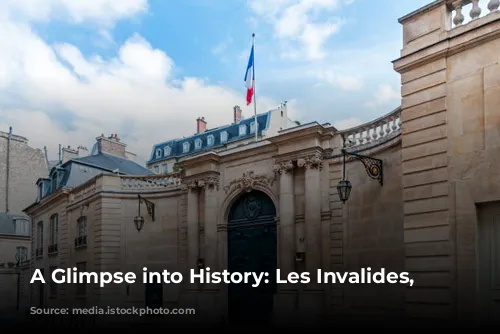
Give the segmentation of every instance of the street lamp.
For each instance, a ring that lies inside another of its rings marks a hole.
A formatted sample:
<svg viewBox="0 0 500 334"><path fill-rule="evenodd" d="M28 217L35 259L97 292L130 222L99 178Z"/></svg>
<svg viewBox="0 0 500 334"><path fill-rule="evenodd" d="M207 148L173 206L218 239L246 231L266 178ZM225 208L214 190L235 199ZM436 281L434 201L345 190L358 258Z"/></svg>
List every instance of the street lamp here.
<svg viewBox="0 0 500 334"><path fill-rule="evenodd" d="M139 232L141 231L144 225L145 221L144 217L142 216L140 211L142 203L146 203L147 211L153 222L155 221L155 207L154 203L151 202L138 195L138 212L137 216L134 217L134 223L137 230Z"/></svg>
<svg viewBox="0 0 500 334"><path fill-rule="evenodd" d="M383 186L383 162L382 160L354 153L350 153L343 149L341 151L343 158L343 175L342 180L338 183L337 187L337 191L339 195L340 199L344 204L349 198L351 192L352 186L350 181L346 180L345 174L346 168L346 157L358 160L362 162L369 177L373 179L378 180L381 186Z"/></svg>

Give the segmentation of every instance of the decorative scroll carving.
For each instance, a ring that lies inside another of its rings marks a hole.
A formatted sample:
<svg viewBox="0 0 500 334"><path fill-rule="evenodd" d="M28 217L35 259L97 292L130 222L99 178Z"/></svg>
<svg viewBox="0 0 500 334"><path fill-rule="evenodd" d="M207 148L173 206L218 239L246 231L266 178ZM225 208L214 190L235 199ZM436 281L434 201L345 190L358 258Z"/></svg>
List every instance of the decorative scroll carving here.
<svg viewBox="0 0 500 334"><path fill-rule="evenodd" d="M255 187L259 185L261 186L268 187L273 185L275 180L274 178L270 178L264 175L255 175L255 171L248 171L244 173L242 177L237 179L230 182L231 183L223 188L226 194L232 189L242 189L247 192L252 191Z"/></svg>
<svg viewBox="0 0 500 334"><path fill-rule="evenodd" d="M200 180L197 181L198 187L202 188L211 189L209 190L216 189L218 192L219 188L219 179L215 177L210 177Z"/></svg>
<svg viewBox="0 0 500 334"><path fill-rule="evenodd" d="M293 171L294 167L294 165L292 161L290 160L288 161L282 162L274 165L273 168L273 170L275 173L280 175L284 173L290 173Z"/></svg>
<svg viewBox="0 0 500 334"><path fill-rule="evenodd" d="M322 168L322 157L318 154L317 154L304 158L298 159L297 164L298 167L301 168L303 167L307 169L317 169L321 170Z"/></svg>

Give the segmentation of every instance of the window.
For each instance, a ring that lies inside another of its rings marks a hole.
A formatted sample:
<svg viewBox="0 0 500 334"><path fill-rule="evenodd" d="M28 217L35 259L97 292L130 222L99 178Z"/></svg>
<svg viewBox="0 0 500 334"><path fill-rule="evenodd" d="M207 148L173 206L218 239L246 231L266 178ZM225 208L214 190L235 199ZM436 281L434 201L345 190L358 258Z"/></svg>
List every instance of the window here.
<svg viewBox="0 0 500 334"><path fill-rule="evenodd" d="M58 243L58 214L53 214L50 218L50 222L49 241L49 253L54 253L58 251L57 247Z"/></svg>
<svg viewBox="0 0 500 334"><path fill-rule="evenodd" d="M183 142L183 153L185 153L189 152L190 147L190 143L189 142L185 142L184 144Z"/></svg>
<svg viewBox="0 0 500 334"><path fill-rule="evenodd" d="M57 288L58 284L54 283L52 279L50 279L50 285L49 287L50 297L53 298L57 297ZM56 267L50 267L50 272L52 278L52 276L53 272L58 268Z"/></svg>
<svg viewBox="0 0 500 334"><path fill-rule="evenodd" d="M86 295L86 283L76 283L76 295L81 297L85 297ZM86 262L79 262L81 263L76 263L77 271L80 272L85 272L86 270Z"/></svg>
<svg viewBox="0 0 500 334"><path fill-rule="evenodd" d="M36 256L38 257L43 255L43 222L39 222L37 225L36 246L37 244L36 252Z"/></svg>
<svg viewBox="0 0 500 334"><path fill-rule="evenodd" d="M55 192L57 188L58 182L58 173L56 173L58 172L54 173L52 177L51 190L53 192Z"/></svg>
<svg viewBox="0 0 500 334"><path fill-rule="evenodd" d="M256 125L255 121L251 123L250 126L250 131L251 133L255 133L255 127L256 129L255 125ZM257 129L258 127L258 122L257 124Z"/></svg>
<svg viewBox="0 0 500 334"><path fill-rule="evenodd" d="M209 146L213 146L214 144L215 139L213 135L209 135L207 138L207 145Z"/></svg>
<svg viewBox="0 0 500 334"><path fill-rule="evenodd" d="M164 151L164 155L165 157L170 155L171 153L171 147L169 146L165 146Z"/></svg>
<svg viewBox="0 0 500 334"><path fill-rule="evenodd" d="M160 149L156 149L156 156L157 160L158 158L162 158L161 157L162 150Z"/></svg>
<svg viewBox="0 0 500 334"><path fill-rule="evenodd" d="M228 141L228 135L227 131L222 131L220 134L220 139L222 143L224 143Z"/></svg>
<svg viewBox="0 0 500 334"><path fill-rule="evenodd" d="M43 197L43 183L40 183L38 186L38 200L41 200Z"/></svg>
<svg viewBox="0 0 500 334"><path fill-rule="evenodd" d="M246 134L246 129L247 131L246 125L240 125L239 130L239 136L247 135Z"/></svg>
<svg viewBox="0 0 500 334"><path fill-rule="evenodd" d="M81 216L77 221L77 228L75 242L75 248L79 248L84 247L87 245L87 235L88 231L87 218L86 216Z"/></svg>
<svg viewBox="0 0 500 334"><path fill-rule="evenodd" d="M20 264L28 260L28 251L27 247L22 246L18 246L17 248L16 246L16 260L19 261Z"/></svg>
<svg viewBox="0 0 500 334"><path fill-rule="evenodd" d="M22 219L16 219L15 222L16 231L16 235L25 236L29 236L30 234L30 224L28 220Z"/></svg>
<svg viewBox="0 0 500 334"><path fill-rule="evenodd" d="M169 173L168 172L168 164L163 164L162 167L162 172L165 174Z"/></svg>
<svg viewBox="0 0 500 334"><path fill-rule="evenodd" d="M158 165L153 167L153 172L156 174L160 173L159 172L159 166Z"/></svg>
<svg viewBox="0 0 500 334"><path fill-rule="evenodd" d="M195 142L195 149L201 149L202 145L202 140L200 139L196 139Z"/></svg>
<svg viewBox="0 0 500 334"><path fill-rule="evenodd" d="M87 235L87 217L83 216L78 219L77 224L78 229L77 233L78 237L88 236Z"/></svg>

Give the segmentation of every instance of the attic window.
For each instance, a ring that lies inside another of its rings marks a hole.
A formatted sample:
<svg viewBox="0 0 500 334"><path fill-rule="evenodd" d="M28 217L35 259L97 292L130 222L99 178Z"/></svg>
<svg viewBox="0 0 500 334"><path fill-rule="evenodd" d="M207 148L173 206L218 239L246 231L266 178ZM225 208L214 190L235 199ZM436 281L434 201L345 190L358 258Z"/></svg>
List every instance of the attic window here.
<svg viewBox="0 0 500 334"><path fill-rule="evenodd" d="M160 149L156 149L156 158L161 158L161 156L162 150Z"/></svg>
<svg viewBox="0 0 500 334"><path fill-rule="evenodd" d="M38 186L38 200L41 200L43 196L43 182L41 182Z"/></svg>
<svg viewBox="0 0 500 334"><path fill-rule="evenodd" d="M227 131L222 131L220 134L220 139L222 143L223 143L227 142L228 138L228 134Z"/></svg>
<svg viewBox="0 0 500 334"><path fill-rule="evenodd" d="M202 145L202 140L200 139L196 139L195 142L195 149L201 149Z"/></svg>
<svg viewBox="0 0 500 334"><path fill-rule="evenodd" d="M246 135L247 131L246 125L240 125L239 130L239 136L243 136Z"/></svg>
<svg viewBox="0 0 500 334"><path fill-rule="evenodd" d="M184 144L183 142L183 153L185 153L189 152L190 147L190 143L189 142L185 142Z"/></svg>
<svg viewBox="0 0 500 334"><path fill-rule="evenodd" d="M207 135L207 145L209 146L213 146L214 144L215 139L213 135L209 135L208 137Z"/></svg>
<svg viewBox="0 0 500 334"><path fill-rule="evenodd" d="M58 174L59 173L55 172L52 177L51 184L51 190L52 192L56 191L58 184Z"/></svg>
<svg viewBox="0 0 500 334"><path fill-rule="evenodd" d="M164 155L165 157L170 155L171 153L171 147L169 146L165 146L164 151Z"/></svg>
<svg viewBox="0 0 500 334"><path fill-rule="evenodd" d="M253 121L250 125L250 131L251 133L255 133L255 127L256 123L254 122ZM258 124L257 122L257 126L258 128Z"/></svg>

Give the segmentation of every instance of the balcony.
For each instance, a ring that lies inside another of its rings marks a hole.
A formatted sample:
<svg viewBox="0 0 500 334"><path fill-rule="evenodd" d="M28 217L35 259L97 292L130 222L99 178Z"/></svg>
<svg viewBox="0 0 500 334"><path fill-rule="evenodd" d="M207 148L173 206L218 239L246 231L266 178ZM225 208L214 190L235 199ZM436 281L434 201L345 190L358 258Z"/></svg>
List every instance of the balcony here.
<svg viewBox="0 0 500 334"><path fill-rule="evenodd" d="M50 255L54 255L58 253L58 244L51 244L53 245L49 245L48 250L48 254Z"/></svg>
<svg viewBox="0 0 500 334"><path fill-rule="evenodd" d="M87 245L87 235L83 235L83 236L76 237L74 243L75 243L75 247L76 249L81 248L85 248Z"/></svg>
<svg viewBox="0 0 500 334"><path fill-rule="evenodd" d="M35 251L35 254L36 258L44 257L43 256L43 247L39 247L41 248L37 248Z"/></svg>

